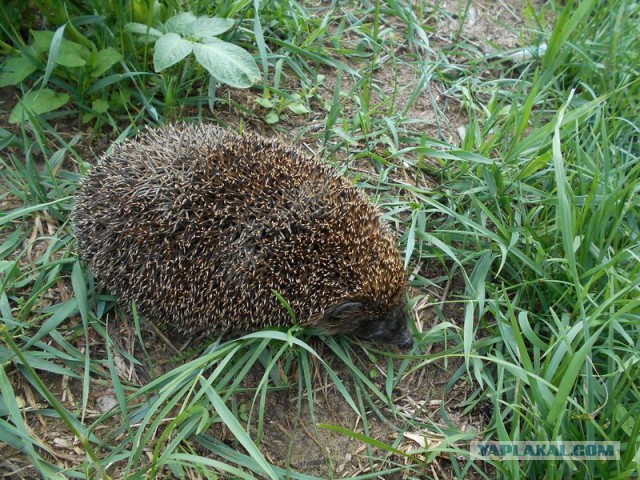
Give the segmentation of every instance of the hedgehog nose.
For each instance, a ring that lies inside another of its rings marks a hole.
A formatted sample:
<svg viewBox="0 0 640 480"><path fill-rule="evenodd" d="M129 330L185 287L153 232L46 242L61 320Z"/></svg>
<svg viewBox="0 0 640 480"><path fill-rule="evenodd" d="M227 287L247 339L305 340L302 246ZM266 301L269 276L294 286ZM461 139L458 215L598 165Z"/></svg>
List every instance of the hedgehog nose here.
<svg viewBox="0 0 640 480"><path fill-rule="evenodd" d="M404 340L400 343L398 345L399 348L403 350L407 350L411 348L412 347L414 342L412 337L410 336L409 335L408 339Z"/></svg>

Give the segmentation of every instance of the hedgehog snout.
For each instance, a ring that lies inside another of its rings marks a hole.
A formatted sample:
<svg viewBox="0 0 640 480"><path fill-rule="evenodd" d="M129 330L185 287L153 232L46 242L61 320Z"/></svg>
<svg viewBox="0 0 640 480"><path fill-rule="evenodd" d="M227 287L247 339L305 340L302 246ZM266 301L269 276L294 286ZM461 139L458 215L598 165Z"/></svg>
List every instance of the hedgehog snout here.
<svg viewBox="0 0 640 480"><path fill-rule="evenodd" d="M390 337L390 343L394 344L402 350L408 350L413 346L414 340L409 325L410 319L403 304L403 307L398 307L389 314L386 319L386 324L388 325Z"/></svg>
<svg viewBox="0 0 640 480"><path fill-rule="evenodd" d="M404 350L408 350L413 346L414 342L413 337L411 333L407 327L403 332L403 334L401 338L396 344L400 349Z"/></svg>
<svg viewBox="0 0 640 480"><path fill-rule="evenodd" d="M402 349L408 349L412 347L413 343L413 338L409 326L409 319L404 304L395 307L384 316L380 316L366 317L361 319L357 328L353 333L356 337L380 343L392 344L397 346Z"/></svg>

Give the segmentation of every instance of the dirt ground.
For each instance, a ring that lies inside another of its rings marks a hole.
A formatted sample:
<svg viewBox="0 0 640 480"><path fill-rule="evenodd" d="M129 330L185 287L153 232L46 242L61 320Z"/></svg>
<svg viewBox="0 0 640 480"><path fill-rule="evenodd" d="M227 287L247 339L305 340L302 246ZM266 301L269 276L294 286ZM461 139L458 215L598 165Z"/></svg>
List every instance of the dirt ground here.
<svg viewBox="0 0 640 480"><path fill-rule="evenodd" d="M271 463L323 478L346 478L372 471L366 446L342 435L316 427L305 408L297 415L298 391L291 389L269 394L267 399L265 429L261 449ZM434 14L428 17L428 37L431 47L440 55L451 55L451 60L462 64L475 59L461 58L459 52L450 49L460 37L477 49L477 59L500 49L524 46L527 36L523 14L526 3L515 0L473 1L465 15L465 1L445 0L429 4ZM459 364L433 362L403 379L395 394L395 404L401 414L396 419L387 411L388 421L402 430L406 418L427 417L438 424L442 407L460 430L479 431L487 424L486 412L463 413L462 403L472 388L461 379L445 397L444 388ZM465 109L457 100L434 84L427 84L408 112L408 118L419 120L411 128L458 145L467 120ZM275 131L256 117L248 120L237 108L223 106L218 115L231 126L243 123L245 127L269 135L275 134L298 139L312 151L322 155L321 144L312 134L323 129L324 112L303 118L291 116L278 123ZM422 78L409 42L399 41L397 47L396 57L407 61L397 63L397 71L382 64L376 71L375 80L383 94L397 95L396 110L402 112ZM61 465L72 466L86 457L62 422L45 415L30 415L30 434L50 448L51 458ZM414 315L419 329L425 333L439 321L433 306L442 305L444 319L458 325L462 319L461 306L446 301L463 293L464 285L456 278L445 285L413 293L423 298L416 304ZM334 387L315 391L316 422L337 425L354 430L361 430L361 421ZM146 347L159 371L153 372L137 369L123 358L116 358L120 372L143 383L153 376L175 365L176 352L161 336L149 332ZM35 478L35 471L27 459L8 446L0 445L0 470L5 478ZM44 374L49 387L72 410L81 404L82 386L79 380ZM60 130L70 135L81 133L88 143L79 149L88 161L94 158L109 145L108 139L95 139L85 126L64 124ZM26 383L17 371L9 372L13 387L27 411L45 408L44 400ZM438 437L424 432L409 432L400 443L399 449L412 450L438 442ZM100 416L101 403L111 396L110 385L97 383L91 390L89 420ZM369 436L390 444L397 438L398 432L371 414ZM258 91L221 90L238 104L259 113ZM318 342L318 351L353 391L346 367ZM434 462L425 477L454 478L447 458L441 457ZM5 123L15 98L14 92L6 89L0 100L2 128L14 129ZM336 80L334 71L326 67L324 87L317 92L322 100L331 101ZM429 279L446 275L437 265L419 265L421 274ZM389 19L389 26L401 40L407 34L400 22ZM59 299L72 293L71 285L57 285L55 294ZM357 104L347 97L342 115L349 115L357 110ZM345 92L351 88L354 79L345 74L341 84ZM97 335L92 357L106 349ZM436 107L445 115L447 126L436 121ZM380 368L376 381L384 385L386 372ZM45 248L35 245L31 256L35 259ZM466 19L461 30L458 22L461 17ZM389 461L402 463L402 459L389 457ZM9 200L5 200L4 208L12 208ZM262 372L256 371L254 377L259 381ZM222 437L229 433L219 432Z"/></svg>

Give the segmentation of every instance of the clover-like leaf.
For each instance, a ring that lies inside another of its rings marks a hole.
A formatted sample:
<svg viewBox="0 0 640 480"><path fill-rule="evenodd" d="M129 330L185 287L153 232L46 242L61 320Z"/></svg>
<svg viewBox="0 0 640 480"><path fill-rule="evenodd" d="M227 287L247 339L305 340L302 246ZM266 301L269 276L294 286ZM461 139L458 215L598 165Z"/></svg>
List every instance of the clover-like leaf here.
<svg viewBox="0 0 640 480"><path fill-rule="evenodd" d="M208 43L193 43L193 51L199 63L214 77L220 82L238 88L248 88L260 79L260 72L252 56L245 50L233 44L212 37L208 39Z"/></svg>
<svg viewBox="0 0 640 480"><path fill-rule="evenodd" d="M167 33L160 37L155 44L154 49L154 67L156 72L160 72L165 69L175 64L190 54L194 45L193 43L180 37L177 33Z"/></svg>

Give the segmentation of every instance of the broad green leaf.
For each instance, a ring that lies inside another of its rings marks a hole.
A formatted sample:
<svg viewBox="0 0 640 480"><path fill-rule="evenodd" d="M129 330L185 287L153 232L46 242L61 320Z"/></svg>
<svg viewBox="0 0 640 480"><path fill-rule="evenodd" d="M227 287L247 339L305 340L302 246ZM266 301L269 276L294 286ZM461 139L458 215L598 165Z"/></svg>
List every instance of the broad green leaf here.
<svg viewBox="0 0 640 480"><path fill-rule="evenodd" d="M0 73L0 88L12 85L16 85L22 81L35 71L36 67L28 58L21 56L15 56L6 60L2 65L2 70Z"/></svg>
<svg viewBox="0 0 640 480"><path fill-rule="evenodd" d="M58 65L69 67L80 67L85 66L90 55L89 50L77 43L62 38L55 62ZM50 47L54 37L54 32L48 31L32 31L36 46L43 52L49 52Z"/></svg>
<svg viewBox="0 0 640 480"><path fill-rule="evenodd" d="M96 114L92 112L86 112L82 114L81 118L81 122L84 124L88 123L94 119L96 118Z"/></svg>
<svg viewBox="0 0 640 480"><path fill-rule="evenodd" d="M195 21L187 26L185 34L196 39L201 39L218 35L230 29L235 23L233 19L210 17L198 17Z"/></svg>
<svg viewBox="0 0 640 480"><path fill-rule="evenodd" d="M98 77L106 72L118 62L122 59L122 54L112 47L109 47L104 49L97 52L95 65L91 73L91 77Z"/></svg>
<svg viewBox="0 0 640 480"><path fill-rule="evenodd" d="M311 111L303 104L299 102L292 102L294 103L290 103L285 107L288 109L293 113L299 115L307 114Z"/></svg>
<svg viewBox="0 0 640 480"><path fill-rule="evenodd" d="M281 119L275 110L272 110L265 116L264 120L265 118L266 123L271 124L275 124Z"/></svg>
<svg viewBox="0 0 640 480"><path fill-rule="evenodd" d="M34 39L34 43L40 52L48 52L52 41L54 36L54 32L45 30L39 31L33 31L31 32Z"/></svg>
<svg viewBox="0 0 640 480"><path fill-rule="evenodd" d="M154 48L154 67L156 72L160 72L165 69L179 62L191 53L193 45L190 41L185 40L175 33L167 33L158 39Z"/></svg>
<svg viewBox="0 0 640 480"><path fill-rule="evenodd" d="M186 13L181 13L170 18L164 24L166 32L171 33L177 33L185 36L189 35L189 29L191 25L197 20L197 17L190 12L184 12Z"/></svg>
<svg viewBox="0 0 640 480"><path fill-rule="evenodd" d="M197 59L206 70L220 82L238 88L248 88L261 78L259 70L252 56L245 50L235 45L215 38L211 38L208 43L203 44L197 43L193 43L193 51Z"/></svg>
<svg viewBox="0 0 640 480"><path fill-rule="evenodd" d="M274 102L268 98L262 97L263 98L256 99L256 103L260 106L264 108L274 108Z"/></svg>
<svg viewBox="0 0 640 480"><path fill-rule="evenodd" d="M74 48L70 48L64 44L67 42L63 42L60 48L59 54L56 59L56 64L66 67L81 67L86 66L87 62L79 50L85 48L78 44L74 44Z"/></svg>
<svg viewBox="0 0 640 480"><path fill-rule="evenodd" d="M23 122L27 116L27 112L37 115L56 110L66 104L69 100L69 95L65 93L60 94L50 89L46 88L39 91L34 91L27 93L13 109L10 116L9 121L12 124Z"/></svg>
<svg viewBox="0 0 640 480"><path fill-rule="evenodd" d="M102 99L98 99L92 102L92 110L98 113L104 113L108 111L109 106L109 102L105 100Z"/></svg>
<svg viewBox="0 0 640 480"><path fill-rule="evenodd" d="M149 27L146 25L139 23L131 22L133 23L127 23L124 28L124 32L139 34L143 35L147 35L158 38L162 36L162 32L154 28Z"/></svg>

